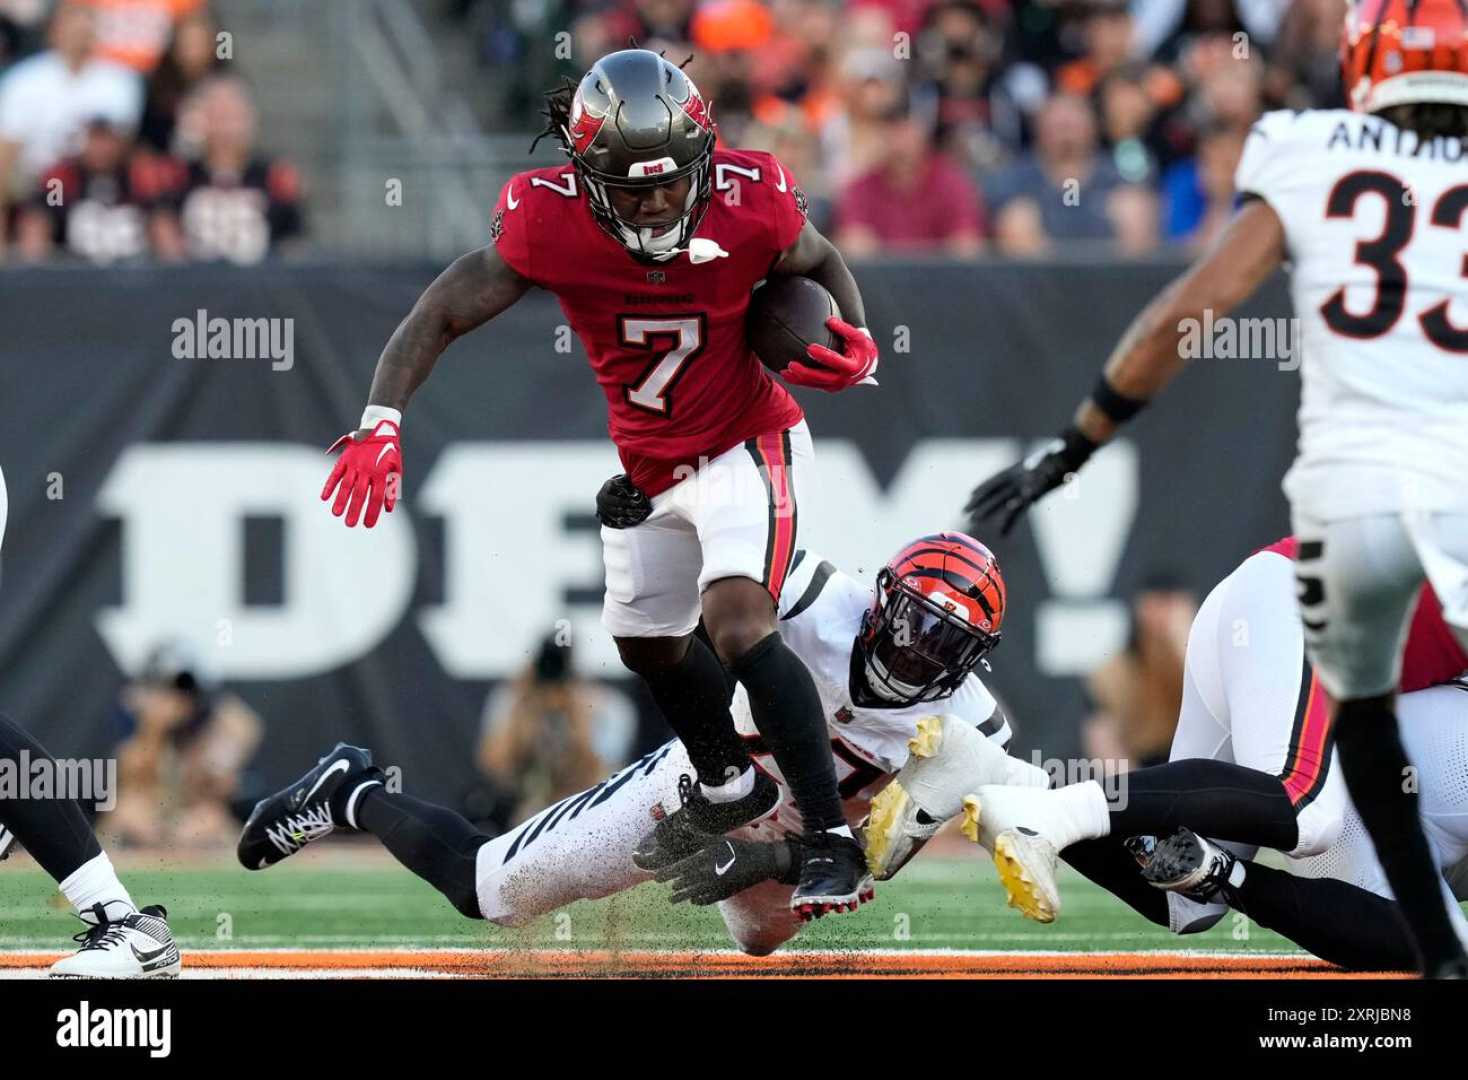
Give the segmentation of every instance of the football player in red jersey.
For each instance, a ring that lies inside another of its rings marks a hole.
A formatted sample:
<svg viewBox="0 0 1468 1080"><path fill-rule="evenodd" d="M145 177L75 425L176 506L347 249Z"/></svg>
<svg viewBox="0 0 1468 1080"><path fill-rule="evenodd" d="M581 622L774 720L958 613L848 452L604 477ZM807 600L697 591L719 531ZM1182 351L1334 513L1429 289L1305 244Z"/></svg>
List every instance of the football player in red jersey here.
<svg viewBox="0 0 1468 1080"><path fill-rule="evenodd" d="M571 161L517 175L505 187L490 219L491 244L458 259L428 288L388 343L379 361L359 431L338 441L344 449L322 493L336 515L370 527L395 504L402 467L401 413L448 343L501 313L534 285L556 294L607 398L611 433L629 478L624 485L626 512L602 516L607 587L603 618L627 666L644 678L700 777L683 808L656 823L634 855L642 868L655 871L774 811L779 791L770 777L754 768L730 717L725 668L746 688L760 733L789 784L811 849L790 904L803 918L855 907L872 889L864 858L842 815L820 698L808 672L777 632L776 604L796 548L797 494L810 464L811 446L801 407L750 351L744 325L752 288L769 274L809 276L830 291L843 317L827 324L844 342L842 352L811 345L809 363L791 363L784 380L833 392L870 380L878 362L857 285L837 250L806 221L806 197L771 154L717 150L713 124L697 89L678 67L647 50L627 49L598 60L577 87L548 94L550 128ZM693 634L701 616L712 646Z"/></svg>

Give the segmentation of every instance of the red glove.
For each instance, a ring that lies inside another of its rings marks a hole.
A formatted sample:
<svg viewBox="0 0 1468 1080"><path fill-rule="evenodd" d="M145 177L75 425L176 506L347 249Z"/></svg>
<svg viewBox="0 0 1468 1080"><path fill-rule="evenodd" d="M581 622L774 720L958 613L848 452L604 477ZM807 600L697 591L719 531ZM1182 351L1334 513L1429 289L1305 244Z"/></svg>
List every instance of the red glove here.
<svg viewBox="0 0 1468 1080"><path fill-rule="evenodd" d="M327 452L342 451L322 491L321 498L324 502L336 491L332 512L337 518L346 513L345 525L355 528L365 502L366 512L363 524L368 528L374 527L382 510L393 511L399 494L402 471L402 455L398 426L389 419L379 421L370 435L363 437L356 433L347 434L338 439Z"/></svg>
<svg viewBox="0 0 1468 1080"><path fill-rule="evenodd" d="M791 362L782 373L787 382L816 388L833 393L861 383L873 375L878 365L878 351L874 341L867 331L852 326L834 316L826 320L825 326L843 340L843 352L839 353L820 345L808 345L807 354L816 364Z"/></svg>

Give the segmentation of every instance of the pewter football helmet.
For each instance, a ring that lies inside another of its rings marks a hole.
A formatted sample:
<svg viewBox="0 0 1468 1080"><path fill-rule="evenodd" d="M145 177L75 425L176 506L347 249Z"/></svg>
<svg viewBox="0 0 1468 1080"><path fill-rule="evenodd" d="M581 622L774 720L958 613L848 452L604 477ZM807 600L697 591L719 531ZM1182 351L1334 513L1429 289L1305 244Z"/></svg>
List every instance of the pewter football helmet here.
<svg viewBox="0 0 1468 1080"><path fill-rule="evenodd" d="M587 72L573 94L561 134L586 191L590 207L599 224L637 256L662 261L686 249L707 208L711 193L711 163L716 137L705 103L691 80L679 68L655 52L629 48L603 57ZM658 229L640 227L617 216L607 189L653 187L686 176L691 180L682 215L670 226Z"/></svg>

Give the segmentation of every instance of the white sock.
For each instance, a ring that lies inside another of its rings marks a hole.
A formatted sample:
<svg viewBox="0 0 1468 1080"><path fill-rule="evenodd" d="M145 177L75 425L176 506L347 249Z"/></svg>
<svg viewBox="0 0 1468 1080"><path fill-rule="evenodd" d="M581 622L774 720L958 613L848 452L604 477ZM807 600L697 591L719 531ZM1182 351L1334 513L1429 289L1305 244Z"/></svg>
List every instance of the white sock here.
<svg viewBox="0 0 1468 1080"><path fill-rule="evenodd" d="M713 786L700 782L700 788L703 794L710 802L717 803L731 802L747 796L753 792L755 783L755 773L752 765L747 767L735 778L721 785Z"/></svg>
<svg viewBox="0 0 1468 1080"><path fill-rule="evenodd" d="M109 919L114 921L137 910L129 894L118 878L107 854L102 852L76 870L59 884L59 889L80 915L88 914L94 905L103 904Z"/></svg>
<svg viewBox="0 0 1468 1080"><path fill-rule="evenodd" d="M1062 819L1069 831L1066 836L1056 838L1060 849L1082 840L1103 837L1110 835L1110 824L1108 806L1104 790L1097 781L1087 781L1056 789L1053 794L1062 811Z"/></svg>
<svg viewBox="0 0 1468 1080"><path fill-rule="evenodd" d="M1003 783L1008 786L1027 787L1045 789L1050 788L1050 777L1046 770L1027 761L1006 755L1006 774Z"/></svg>

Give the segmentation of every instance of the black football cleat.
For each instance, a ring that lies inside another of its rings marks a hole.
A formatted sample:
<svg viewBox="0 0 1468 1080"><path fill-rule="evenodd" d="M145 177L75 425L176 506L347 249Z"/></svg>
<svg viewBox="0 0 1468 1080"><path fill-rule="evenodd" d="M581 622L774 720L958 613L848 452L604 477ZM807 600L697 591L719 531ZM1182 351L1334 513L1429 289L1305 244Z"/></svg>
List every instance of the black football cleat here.
<svg viewBox="0 0 1468 1080"><path fill-rule="evenodd" d="M1238 858L1234 854L1198 835L1186 827L1182 827L1167 837L1157 840L1146 865L1140 868L1143 878L1159 888L1176 892L1194 901L1205 903L1218 899L1229 902L1230 877Z"/></svg>
<svg viewBox="0 0 1468 1080"><path fill-rule="evenodd" d="M807 835L801 839L802 864L799 880L789 902L791 910L805 922L829 913L855 911L861 904L874 898L874 881L862 849L854 838L827 832L821 834Z"/></svg>
<svg viewBox="0 0 1468 1080"><path fill-rule="evenodd" d="M643 871L656 872L702 849L714 838L763 819L774 811L779 801L779 787L770 776L756 768L753 791L742 798L726 802L713 802L706 797L687 774L680 776L678 791L681 805L678 810L660 820L638 843L632 854L633 863Z"/></svg>
<svg viewBox="0 0 1468 1080"><path fill-rule="evenodd" d="M380 782L380 773L373 767L370 751L339 742L315 767L286 789L257 803L242 831L237 850L240 863L248 870L265 869L329 834L343 823L335 818L332 809L333 797L345 788L354 788L364 781Z"/></svg>

